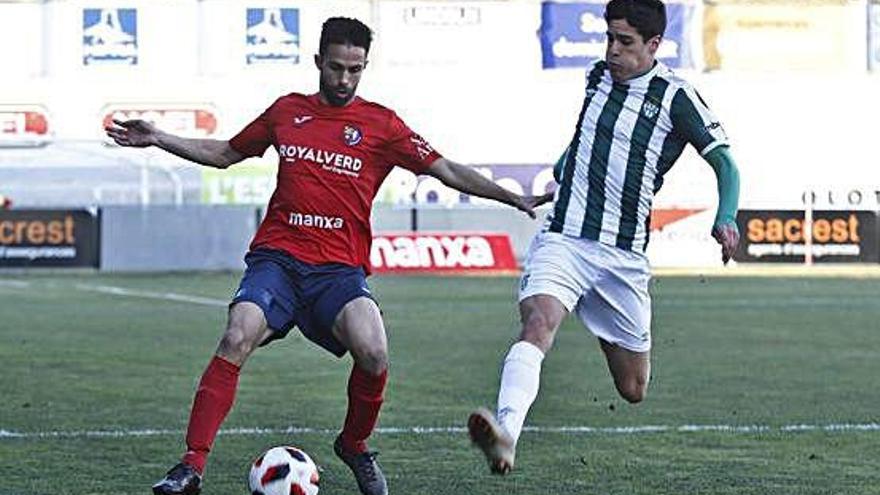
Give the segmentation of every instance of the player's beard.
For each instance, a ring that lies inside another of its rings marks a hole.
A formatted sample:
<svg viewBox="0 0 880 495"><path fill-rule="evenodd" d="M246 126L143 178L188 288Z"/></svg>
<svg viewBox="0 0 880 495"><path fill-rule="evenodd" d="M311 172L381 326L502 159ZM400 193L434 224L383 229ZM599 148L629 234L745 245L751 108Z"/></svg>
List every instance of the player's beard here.
<svg viewBox="0 0 880 495"><path fill-rule="evenodd" d="M356 87L348 88L343 96L337 90L343 88L337 88L321 82L320 90L324 97L330 105L340 107L346 105L354 98Z"/></svg>

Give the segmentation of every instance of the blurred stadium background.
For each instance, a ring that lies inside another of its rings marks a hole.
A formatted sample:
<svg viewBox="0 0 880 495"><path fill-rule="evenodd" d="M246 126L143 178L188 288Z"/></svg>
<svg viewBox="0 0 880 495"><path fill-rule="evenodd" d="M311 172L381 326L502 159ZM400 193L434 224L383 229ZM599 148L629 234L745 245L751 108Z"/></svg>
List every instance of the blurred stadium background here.
<svg viewBox="0 0 880 495"><path fill-rule="evenodd" d="M521 470L508 482L488 478L458 429L472 406L493 403L498 361L516 330L514 278L439 278L451 274L514 275L539 220L449 191L435 180L395 171L378 195L373 216L375 283L389 321L396 378L377 441L397 493L878 493L878 348L880 235L880 155L877 151L880 105L880 0L668 0L669 25L659 58L694 84L725 126L742 176L740 227L744 241L731 267L721 268L719 249L709 234L717 200L713 172L690 148L672 170L655 202L649 256L661 275L654 280L657 363L649 401L634 409L617 399L598 354L569 321L544 374L547 385L532 416ZM605 52L602 1L476 0L0 0L0 359L5 365L0 392L0 494L141 493L177 454L193 386L222 325L223 307L236 284L244 253L274 185L275 152L224 171L206 170L156 150L119 149L103 137L102 126L112 118L142 118L189 137L229 138L281 94L318 90L313 60L323 19L336 15L358 17L377 34L359 94L394 109L445 156L474 166L509 189L538 193L554 188L550 167L569 140L583 97L584 66ZM218 445L207 493L239 493L249 458L271 443L300 442L329 470L323 493L348 493L347 474L329 450L330 431L341 421L345 366L328 366L329 359L294 337L253 361L254 373ZM295 361L297 380L279 381L276 372ZM308 408L277 408L279 400L294 396ZM157 405L157 367L168 390ZM49 458L61 465L46 475Z"/></svg>
<svg viewBox="0 0 880 495"><path fill-rule="evenodd" d="M582 97L585 64L604 53L602 2L329 0L313 1L154 0L142 1L0 1L0 67L0 193L11 200L13 208L103 209L103 216L86 249L102 252L77 263L108 270L239 268L242 249L257 223L249 213L264 204L274 185L274 151L224 172L194 167L160 151L119 150L103 137L102 126L112 118L147 118L167 130L191 136L229 138L282 93L316 91L317 75L312 62L322 21L331 15L350 15L366 21L377 32L371 66L361 85L361 95L390 106L448 157L474 166L508 188L538 193L553 187L550 166L570 138ZM872 0L669 1L669 27L659 57L693 82L724 123L742 172L742 226L746 242L736 259L741 262L803 262L806 237L815 262L878 262L877 211L880 207L880 171L875 150L880 97L880 4ZM437 182L399 171L392 175L377 198L376 231L492 230L510 233L514 255L520 259L536 223L525 222L512 212L450 192ZM650 255L654 266L713 266L720 262L709 233L716 197L712 171L690 150L673 169L656 201ZM63 264L71 250L39 249L41 236L5 235L3 265ZM185 259L195 241L192 224L223 244L216 257ZM803 236L805 206L815 209L813 236ZM160 225L166 242L146 242ZM137 243L144 252L133 252L125 243Z"/></svg>

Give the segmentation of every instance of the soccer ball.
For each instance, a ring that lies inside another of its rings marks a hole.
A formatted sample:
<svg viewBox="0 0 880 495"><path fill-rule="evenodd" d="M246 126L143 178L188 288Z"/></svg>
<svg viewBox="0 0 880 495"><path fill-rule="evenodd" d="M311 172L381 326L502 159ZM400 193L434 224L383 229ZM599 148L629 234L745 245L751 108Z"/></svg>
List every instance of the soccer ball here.
<svg viewBox="0 0 880 495"><path fill-rule="evenodd" d="M291 446L280 446L271 448L257 458L251 465L249 476L249 488L252 495L317 495L319 488L319 473L315 463L303 450Z"/></svg>

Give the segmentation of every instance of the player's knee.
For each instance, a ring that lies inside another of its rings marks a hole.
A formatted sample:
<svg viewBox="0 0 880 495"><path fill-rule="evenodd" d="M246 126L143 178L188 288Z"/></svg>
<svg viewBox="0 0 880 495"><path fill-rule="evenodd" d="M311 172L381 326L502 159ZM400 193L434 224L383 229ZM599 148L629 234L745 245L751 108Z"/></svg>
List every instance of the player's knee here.
<svg viewBox="0 0 880 495"><path fill-rule="evenodd" d="M237 325L231 324L225 332L218 347L218 354L222 355L230 359L238 364L242 363L252 352L256 345L253 339L248 338L248 334L243 327Z"/></svg>
<svg viewBox="0 0 880 495"><path fill-rule="evenodd" d="M375 375L381 374L388 366L388 354L385 346L379 345L371 345L352 351L355 361L359 367L368 372Z"/></svg>
<svg viewBox="0 0 880 495"><path fill-rule="evenodd" d="M523 328L521 336L522 340L528 341L546 353L552 347L554 338L555 326L545 315L537 311L531 313L523 323Z"/></svg>

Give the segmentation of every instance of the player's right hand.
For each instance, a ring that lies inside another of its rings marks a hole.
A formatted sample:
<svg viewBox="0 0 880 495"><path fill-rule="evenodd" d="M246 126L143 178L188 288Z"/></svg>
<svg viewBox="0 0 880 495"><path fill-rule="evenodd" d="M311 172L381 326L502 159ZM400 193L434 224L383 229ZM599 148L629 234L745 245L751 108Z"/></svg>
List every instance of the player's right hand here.
<svg viewBox="0 0 880 495"><path fill-rule="evenodd" d="M106 134L117 144L121 146L138 147L146 147L156 144L158 129L153 125L143 120L138 119L122 121L113 118L113 124L105 127Z"/></svg>
<svg viewBox="0 0 880 495"><path fill-rule="evenodd" d="M535 208L548 202L553 199L553 193L548 193L536 196L519 196L515 204L516 207L527 214L530 218L535 219L536 217Z"/></svg>
<svg viewBox="0 0 880 495"><path fill-rule="evenodd" d="M712 232L712 237L721 245L722 251L722 260L724 264L727 264L734 254L739 243L740 237L739 231L736 223L724 223L713 227Z"/></svg>

